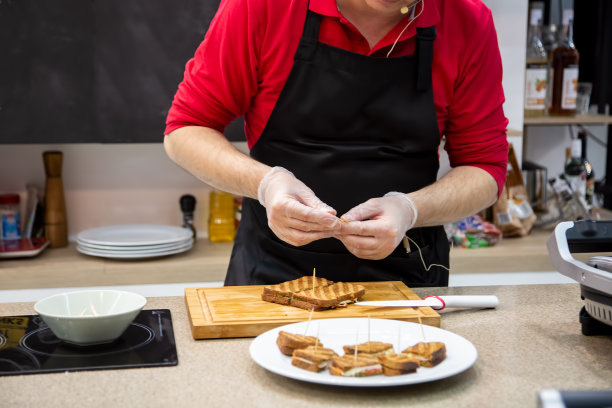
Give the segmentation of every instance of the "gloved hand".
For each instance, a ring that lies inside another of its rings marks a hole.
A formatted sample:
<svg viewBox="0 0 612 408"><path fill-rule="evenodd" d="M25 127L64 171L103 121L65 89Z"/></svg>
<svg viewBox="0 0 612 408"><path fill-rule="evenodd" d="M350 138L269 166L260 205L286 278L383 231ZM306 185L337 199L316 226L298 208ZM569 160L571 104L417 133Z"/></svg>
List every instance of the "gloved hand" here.
<svg viewBox="0 0 612 408"><path fill-rule="evenodd" d="M281 167L272 167L261 181L258 188L258 200L266 209L269 227L280 239L292 245L299 246L307 244L318 239L332 237L339 229L340 223L335 215L336 211L318 199L312 190L299 180L289 171Z"/></svg>
<svg viewBox="0 0 612 408"><path fill-rule="evenodd" d="M392 253L402 240L406 232L415 225L418 215L417 209L411 198L406 194L395 192L391 192L382 197L371 199L355 207L340 218L349 222L342 223L340 234L335 234L336 238L340 239L348 250L359 258L376 260L385 258Z"/></svg>

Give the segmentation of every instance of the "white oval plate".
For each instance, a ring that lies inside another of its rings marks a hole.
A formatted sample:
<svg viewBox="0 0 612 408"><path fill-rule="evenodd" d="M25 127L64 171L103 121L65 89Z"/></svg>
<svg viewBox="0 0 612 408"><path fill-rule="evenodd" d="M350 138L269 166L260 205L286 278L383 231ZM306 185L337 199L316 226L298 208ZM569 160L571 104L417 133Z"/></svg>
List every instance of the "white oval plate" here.
<svg viewBox="0 0 612 408"><path fill-rule="evenodd" d="M359 387L374 387L416 384L442 379L461 373L473 365L477 358L477 350L470 341L454 333L438 328L420 324L387 319L347 318L322 319L291 324L269 330L255 338L250 346L250 355L256 363L267 370L286 377L307 382L331 385ZM381 341L393 344L397 353L420 341L440 341L446 344L447 355L444 361L432 368L419 367L416 373L395 376L345 377L330 375L328 369L317 374L291 365L291 358L281 353L275 343L280 330L301 334L318 336L324 346L332 349L340 355L344 354L342 346L370 341Z"/></svg>
<svg viewBox="0 0 612 408"><path fill-rule="evenodd" d="M78 234L77 240L84 243L101 245L122 246L139 246L163 244L172 243L186 240L192 236L192 231L188 229L175 226L139 224L141 225L120 225L94 228L83 231Z"/></svg>

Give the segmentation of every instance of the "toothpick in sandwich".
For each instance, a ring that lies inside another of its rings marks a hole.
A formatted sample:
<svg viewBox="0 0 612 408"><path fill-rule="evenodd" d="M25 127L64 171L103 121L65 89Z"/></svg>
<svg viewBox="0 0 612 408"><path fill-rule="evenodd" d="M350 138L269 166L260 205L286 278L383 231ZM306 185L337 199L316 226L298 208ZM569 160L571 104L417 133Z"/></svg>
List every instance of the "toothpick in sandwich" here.
<svg viewBox="0 0 612 408"><path fill-rule="evenodd" d="M312 315L314 311L314 307L310 310L309 317L306 326L305 330L304 335L307 335L307 333L311 319L312 319Z"/></svg>
<svg viewBox="0 0 612 408"><path fill-rule="evenodd" d="M421 318L422 317L418 316L417 315L419 323L421 330L423 338L423 342L424 341L426 340L425 335L425 334Z"/></svg>

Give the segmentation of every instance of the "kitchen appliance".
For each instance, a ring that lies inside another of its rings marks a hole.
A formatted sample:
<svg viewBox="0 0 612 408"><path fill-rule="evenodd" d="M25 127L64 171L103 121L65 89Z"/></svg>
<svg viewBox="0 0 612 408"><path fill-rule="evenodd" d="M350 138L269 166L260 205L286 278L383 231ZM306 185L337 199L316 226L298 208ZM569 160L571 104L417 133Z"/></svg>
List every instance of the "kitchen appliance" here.
<svg viewBox="0 0 612 408"><path fill-rule="evenodd" d="M173 366L178 364L178 360L170 311L166 309L142 310L132 323L118 339L108 344L84 347L69 344L58 339L38 315L6 316L0 317L0 376L48 373L72 371L133 368L140 367Z"/></svg>
<svg viewBox="0 0 612 408"><path fill-rule="evenodd" d="M579 253L585 253L612 252L612 221L583 220L574 222L570 221L559 223L547 241L549 255L556 269L561 273L580 283L581 296L585 303L579 314L583 334L590 335L612 334L612 271L604 269L612 258L608 257L592 257L587 264L572 257L572 252Z"/></svg>

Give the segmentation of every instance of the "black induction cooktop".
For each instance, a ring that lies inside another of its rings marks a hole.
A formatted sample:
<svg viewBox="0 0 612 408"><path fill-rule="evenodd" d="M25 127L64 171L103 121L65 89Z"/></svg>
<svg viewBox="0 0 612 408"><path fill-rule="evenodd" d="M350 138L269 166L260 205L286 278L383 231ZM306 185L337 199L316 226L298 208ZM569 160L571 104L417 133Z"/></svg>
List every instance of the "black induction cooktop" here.
<svg viewBox="0 0 612 408"><path fill-rule="evenodd" d="M38 315L8 316L0 316L0 376L87 370L117 369L162 366L173 366L178 364L178 360L170 311L165 308L155 310L143 310L121 336L112 343L87 347L71 345L57 338Z"/></svg>

